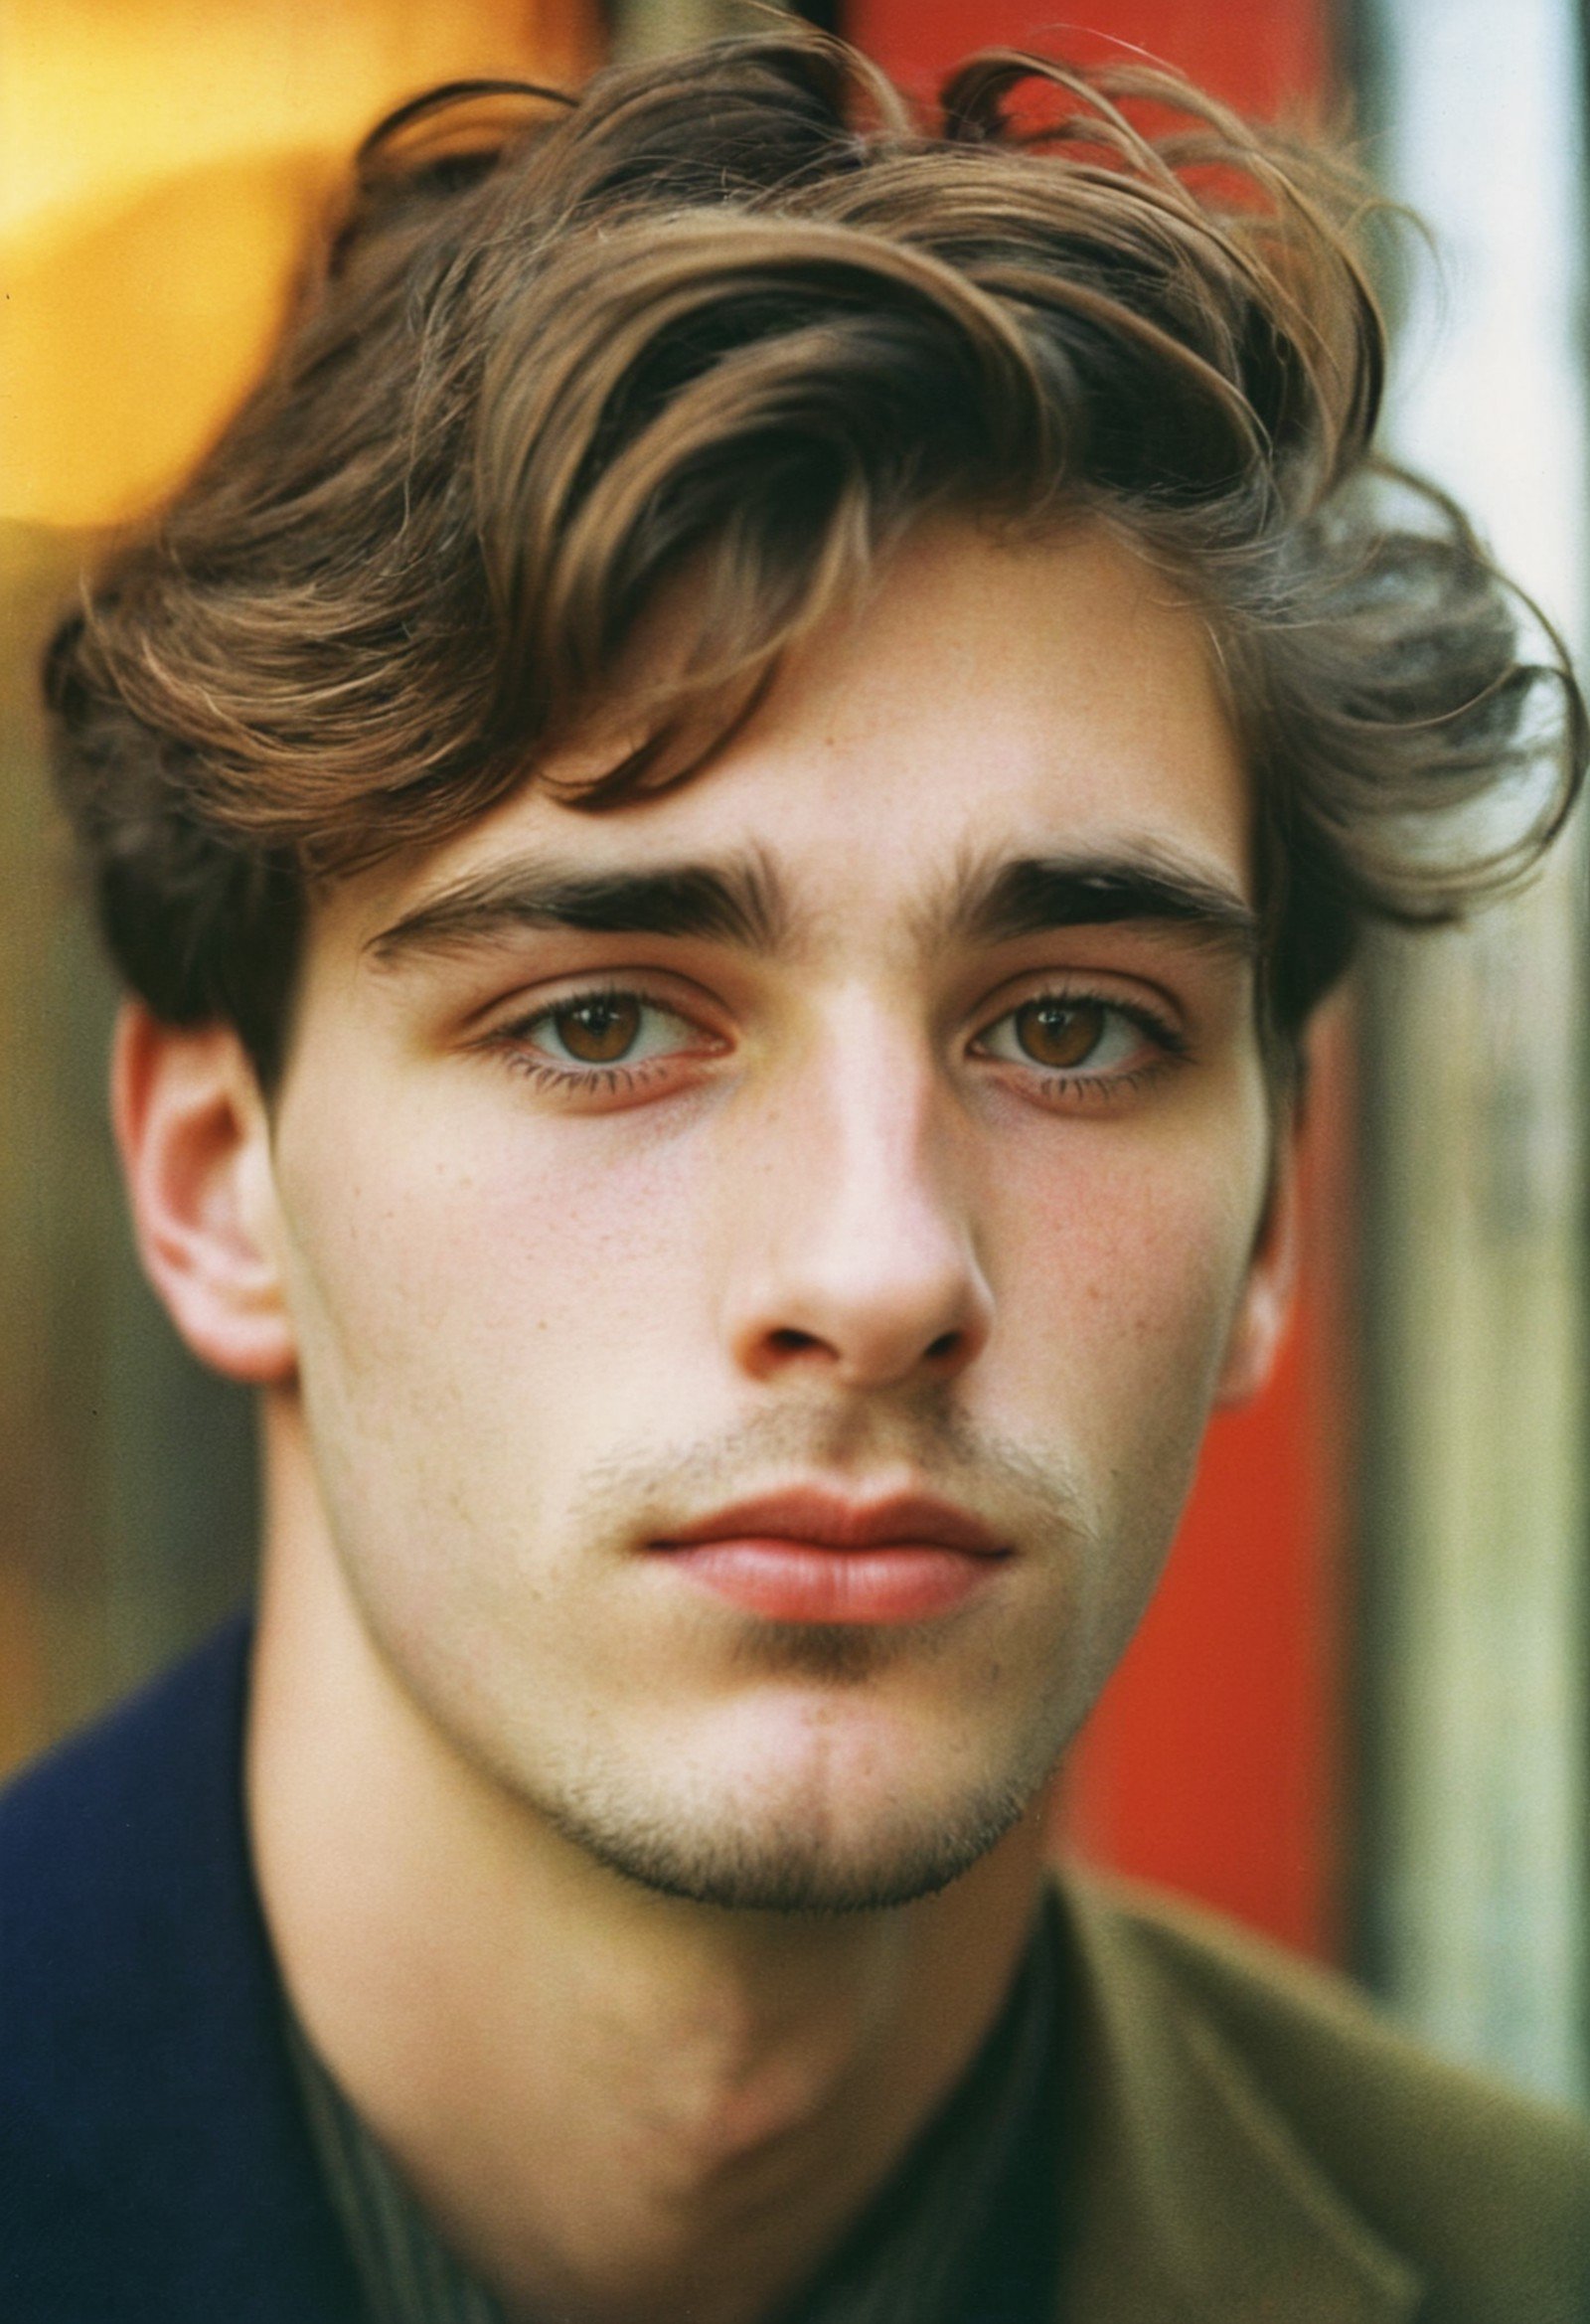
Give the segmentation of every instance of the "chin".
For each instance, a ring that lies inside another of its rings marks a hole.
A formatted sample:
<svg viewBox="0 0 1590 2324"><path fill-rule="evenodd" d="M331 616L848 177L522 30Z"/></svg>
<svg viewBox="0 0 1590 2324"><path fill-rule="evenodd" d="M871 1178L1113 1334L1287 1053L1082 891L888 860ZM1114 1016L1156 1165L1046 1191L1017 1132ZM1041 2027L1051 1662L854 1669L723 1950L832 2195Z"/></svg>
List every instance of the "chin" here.
<svg viewBox="0 0 1590 2324"><path fill-rule="evenodd" d="M1063 1741L1046 1728L973 1755L937 1722L891 1718L852 1697L814 1717L812 1704L761 1705L761 1717L740 1714L688 1747L650 1755L644 1765L588 1757L576 1772L564 1762L559 1783L535 1787L534 1806L562 1837L603 1868L655 1893L730 1910L810 1914L856 1913L896 1908L944 1890L970 1870L1014 1828L1046 1782Z"/></svg>
<svg viewBox="0 0 1590 2324"><path fill-rule="evenodd" d="M713 1829L696 1822L657 1820L643 1826L610 1817L599 1821L566 1807L549 1818L563 1837L610 1872L656 1894L725 1910L806 1915L852 1914L895 1909L943 1891L970 1870L1023 1818L1033 1791L1013 1786L961 1805L957 1813L864 1833L814 1828L780 1818L758 1826L725 1817Z"/></svg>

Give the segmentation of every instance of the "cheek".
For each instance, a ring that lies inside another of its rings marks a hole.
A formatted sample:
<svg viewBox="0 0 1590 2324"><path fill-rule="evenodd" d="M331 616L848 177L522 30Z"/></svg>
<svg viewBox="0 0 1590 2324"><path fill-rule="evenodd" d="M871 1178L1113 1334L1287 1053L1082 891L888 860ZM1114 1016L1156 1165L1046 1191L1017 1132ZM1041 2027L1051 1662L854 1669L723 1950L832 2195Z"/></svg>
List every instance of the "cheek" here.
<svg viewBox="0 0 1590 2324"><path fill-rule="evenodd" d="M503 1107L366 1110L344 1100L337 1107L343 1138L301 1136L282 1173L283 1209L289 1225L291 1296L308 1385L332 1369L348 1393L401 1406L427 1434L462 1421L470 1435L511 1406L519 1432L532 1423L525 1397L533 1387L536 1411L560 1401L593 1370L611 1377L630 1351L641 1360L685 1296L699 1191L685 1154L661 1141L649 1150L595 1151L602 1141L569 1137ZM346 1123L381 1119L382 1140L348 1148Z"/></svg>
<svg viewBox="0 0 1590 2324"><path fill-rule="evenodd" d="M1256 1231L1264 1176L1262 1116L1259 1136L1246 1150L1214 1141L1200 1154L1120 1143L1102 1170L1072 1152L1068 1165L1030 1185L1008 1245L1021 1266L999 1302L1006 1327L983 1390L990 1419L1023 1435L1040 1454L1064 1457L1089 1509L1092 1552L1074 1610L1077 1703L1092 1702L1142 1615L1185 1505Z"/></svg>
<svg viewBox="0 0 1590 2324"><path fill-rule="evenodd" d="M1012 1361L1026 1369L1030 1393L1041 1393L1080 1445L1089 1440L1107 1467L1161 1445L1168 1456L1192 1453L1208 1410L1238 1299L1245 1284L1264 1195L1263 1110L1247 1109L1253 1134L1190 1142L1141 1138L1078 1139L1029 1178L1008 1215L1007 1245L1015 1261L1001 1295Z"/></svg>
<svg viewBox="0 0 1590 2324"><path fill-rule="evenodd" d="M300 1137L281 1175L305 1420L327 1522L372 1622L403 1669L493 1669L508 1640L523 1640L528 1607L549 1653L560 1637L559 1592L552 1587L569 1499L640 1416L666 1434L689 1423L690 1202L700 1200L686 1157L665 1148L592 1167L588 1144L459 1103L438 1111L363 1109L342 1100L339 1165L321 1168L340 1143ZM347 1123L382 1119L382 1141L347 1150Z"/></svg>

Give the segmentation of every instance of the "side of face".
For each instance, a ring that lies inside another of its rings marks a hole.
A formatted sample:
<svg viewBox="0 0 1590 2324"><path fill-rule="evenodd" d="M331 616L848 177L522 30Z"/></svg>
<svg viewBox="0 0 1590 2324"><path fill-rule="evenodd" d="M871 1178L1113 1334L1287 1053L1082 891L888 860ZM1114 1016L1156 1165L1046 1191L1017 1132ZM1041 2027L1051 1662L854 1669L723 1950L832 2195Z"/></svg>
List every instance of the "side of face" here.
<svg viewBox="0 0 1590 2324"><path fill-rule="evenodd" d="M119 1114L147 1261L191 1339L222 1367L270 1383L273 1429L303 1472L313 1553L338 1567L366 1638L444 1742L596 1857L654 1885L735 1906L889 1903L944 1883L993 1844L1042 1783L1133 1631L1175 1528L1209 1406L1262 1378L1284 1306L1288 1257L1242 912L1252 909L1249 799L1198 622L1130 553L1094 531L1018 549L948 526L912 540L859 617L815 641L716 764L682 788L596 816L529 789L423 861L347 883L314 918L291 1060L271 1118L250 1098L231 1035L138 1035ZM722 1590L665 1546L746 1500L796 1492L865 1512L906 1494L953 1506L996 1548L954 1602L869 1620L799 1618ZM177 1091L213 1073L233 1087L200 1155L173 1162Z"/></svg>

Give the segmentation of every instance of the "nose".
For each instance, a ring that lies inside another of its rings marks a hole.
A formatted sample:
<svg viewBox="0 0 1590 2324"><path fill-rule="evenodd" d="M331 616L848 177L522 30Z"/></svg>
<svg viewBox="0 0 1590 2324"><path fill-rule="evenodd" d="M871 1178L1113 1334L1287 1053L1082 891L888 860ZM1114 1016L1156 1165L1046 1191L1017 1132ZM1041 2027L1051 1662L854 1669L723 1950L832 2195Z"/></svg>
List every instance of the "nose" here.
<svg viewBox="0 0 1590 2324"><path fill-rule="evenodd" d="M733 1242L727 1323L732 1357L743 1372L763 1381L798 1372L817 1372L848 1388L885 1388L920 1379L949 1380L965 1370L987 1342L993 1319L993 1297L975 1245L950 1097L936 1086L933 1061L901 1031L853 1011L756 1120L753 1152L740 1151L741 1185L731 1213Z"/></svg>

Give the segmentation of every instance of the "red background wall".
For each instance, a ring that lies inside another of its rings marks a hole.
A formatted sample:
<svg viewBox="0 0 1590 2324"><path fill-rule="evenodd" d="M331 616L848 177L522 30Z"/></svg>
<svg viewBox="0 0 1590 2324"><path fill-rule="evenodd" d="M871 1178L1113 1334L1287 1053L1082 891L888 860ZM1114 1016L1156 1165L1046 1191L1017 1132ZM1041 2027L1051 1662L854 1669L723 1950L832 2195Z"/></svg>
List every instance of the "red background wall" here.
<svg viewBox="0 0 1590 2324"><path fill-rule="evenodd" d="M841 11L845 33L909 87L930 89L947 67L969 51L989 45L1019 45L1086 61L1139 53L1174 66L1248 113L1268 114L1298 102L1308 107L1327 90L1332 64L1327 0L1083 0L1060 11L1032 4L1034 0L847 0Z"/></svg>
<svg viewBox="0 0 1590 2324"><path fill-rule="evenodd" d="M1315 1079L1306 1157L1306 1264L1296 1321L1275 1380L1257 1405L1216 1419L1162 1591L1073 1757L1063 1809L1072 1841L1092 1859L1203 1898L1292 1944L1328 1957L1338 1951L1346 1792L1342 1680L1347 1319L1341 1293L1349 1254L1341 1225L1348 1173L1345 1044L1339 1029L1324 1045ZM991 43L1034 47L1082 61L1143 56L1174 65L1246 113L1317 112L1331 92L1327 0L1092 0L1067 23L1027 0L849 0L841 28L911 89L926 94L960 56Z"/></svg>

